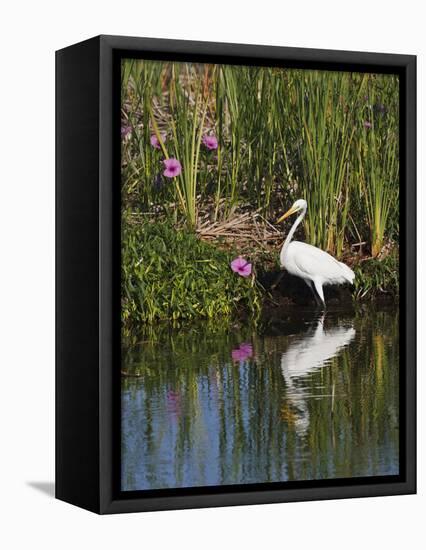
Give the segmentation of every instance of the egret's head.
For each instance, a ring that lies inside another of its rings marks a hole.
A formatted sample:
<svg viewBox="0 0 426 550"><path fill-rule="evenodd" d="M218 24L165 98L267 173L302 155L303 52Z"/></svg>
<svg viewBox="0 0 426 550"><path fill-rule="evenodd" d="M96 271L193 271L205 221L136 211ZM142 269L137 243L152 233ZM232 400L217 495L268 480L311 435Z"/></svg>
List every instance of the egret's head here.
<svg viewBox="0 0 426 550"><path fill-rule="evenodd" d="M304 199L300 199L295 201L291 208L277 220L277 224L281 222L291 215L300 211L306 211L307 207L307 203Z"/></svg>

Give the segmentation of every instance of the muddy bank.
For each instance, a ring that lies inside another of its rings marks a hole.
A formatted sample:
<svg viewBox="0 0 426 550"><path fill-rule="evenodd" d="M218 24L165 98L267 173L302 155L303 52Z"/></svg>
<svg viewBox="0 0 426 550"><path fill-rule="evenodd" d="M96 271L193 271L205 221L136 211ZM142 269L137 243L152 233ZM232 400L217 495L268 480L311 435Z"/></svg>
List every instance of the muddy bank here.
<svg viewBox="0 0 426 550"><path fill-rule="evenodd" d="M291 275L284 270L282 271L270 271L259 276L259 281L266 291L264 307L267 309L275 309L290 306L316 307L316 303L312 293L306 284L299 278ZM324 295L326 303L331 305L341 303L348 305L352 303L351 285L334 285L332 286L324 286Z"/></svg>
<svg viewBox="0 0 426 550"><path fill-rule="evenodd" d="M285 271L274 270L259 275L259 281L265 290L260 314L256 321L258 325L263 327L263 332L272 334L277 331L282 332L289 323L299 323L301 327L318 315L320 309L307 285L300 279L291 275ZM366 310L366 315L371 308L392 309L397 301L395 297L386 294L380 295L365 301L358 301L353 297L351 285L335 285L333 286L324 286L324 293L326 304L325 318L327 319L327 314L340 315L354 314L358 310ZM235 327L252 323L252 318L248 313L240 312L239 318L234 323Z"/></svg>

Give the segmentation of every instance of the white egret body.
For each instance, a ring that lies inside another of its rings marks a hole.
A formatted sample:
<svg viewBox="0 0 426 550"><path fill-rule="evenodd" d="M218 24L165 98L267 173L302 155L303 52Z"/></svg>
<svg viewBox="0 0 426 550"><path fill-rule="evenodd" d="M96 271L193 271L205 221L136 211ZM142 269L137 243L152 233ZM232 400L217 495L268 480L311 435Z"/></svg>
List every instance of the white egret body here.
<svg viewBox="0 0 426 550"><path fill-rule="evenodd" d="M323 306L325 306L323 290L323 285L331 285L338 284L353 283L355 276L354 272L347 266L343 263L338 261L325 251L306 243L295 241L291 241L296 230L306 214L307 208L307 202L302 199L298 199L293 205L278 221L279 223L292 214L300 211L300 213L288 234L280 253L280 264L291 274L304 280L313 293L316 300L320 299Z"/></svg>

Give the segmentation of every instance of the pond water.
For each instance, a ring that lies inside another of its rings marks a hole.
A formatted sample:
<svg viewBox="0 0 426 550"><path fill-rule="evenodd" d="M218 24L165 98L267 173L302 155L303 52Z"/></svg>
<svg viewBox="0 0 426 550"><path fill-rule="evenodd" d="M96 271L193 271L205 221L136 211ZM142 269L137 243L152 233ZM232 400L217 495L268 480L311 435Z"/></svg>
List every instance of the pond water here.
<svg viewBox="0 0 426 550"><path fill-rule="evenodd" d="M122 491L352 477L399 474L399 322L397 309L371 307L360 311L328 311L326 315L310 310L288 310L282 318L266 325L245 327L200 323L184 330L160 326L137 344L123 350L122 379Z"/></svg>

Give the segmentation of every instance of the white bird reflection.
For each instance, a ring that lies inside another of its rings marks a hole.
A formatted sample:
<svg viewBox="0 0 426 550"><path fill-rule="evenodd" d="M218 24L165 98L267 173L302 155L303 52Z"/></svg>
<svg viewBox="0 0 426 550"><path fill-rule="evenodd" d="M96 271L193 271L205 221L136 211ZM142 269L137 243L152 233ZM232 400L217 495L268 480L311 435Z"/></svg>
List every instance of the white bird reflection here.
<svg viewBox="0 0 426 550"><path fill-rule="evenodd" d="M311 373L330 364L332 358L337 357L342 350L349 345L355 336L355 330L353 326L349 327L337 326L324 330L324 315L319 318L316 328L289 345L288 350L281 355L281 369L287 388L287 397L292 407L295 428L298 435L302 436L306 435L310 422L308 405L307 401L309 396L306 392L306 387L301 382Z"/></svg>

